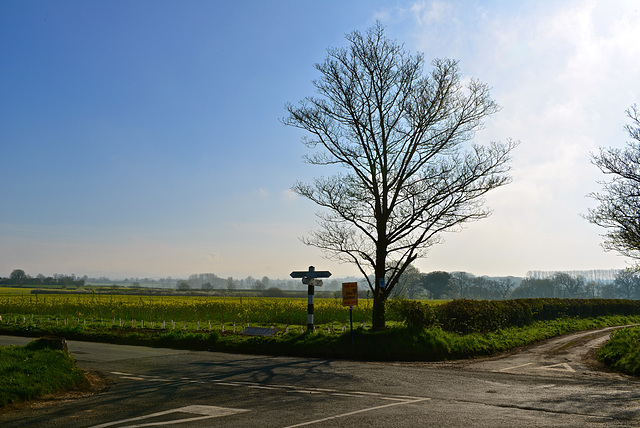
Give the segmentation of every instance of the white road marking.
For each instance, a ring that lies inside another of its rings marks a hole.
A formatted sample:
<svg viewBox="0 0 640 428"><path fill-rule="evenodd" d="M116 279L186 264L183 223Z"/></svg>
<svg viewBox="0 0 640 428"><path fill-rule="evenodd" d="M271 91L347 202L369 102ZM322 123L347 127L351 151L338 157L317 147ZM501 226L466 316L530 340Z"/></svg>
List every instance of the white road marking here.
<svg viewBox="0 0 640 428"><path fill-rule="evenodd" d="M279 388L284 389L290 388L288 389L294 389L298 387L291 385L273 384L269 385L275 387ZM318 388L317 390L323 390Z"/></svg>
<svg viewBox="0 0 640 428"><path fill-rule="evenodd" d="M151 377L142 375L138 376L122 373L121 378L149 382L157 381L168 382L205 383L209 382L217 385L226 386L241 387L253 389L274 390L279 390L286 393L313 394L319 395L326 394L351 398L370 398L374 397L378 399L395 402L394 404L402 404L407 402L420 401L425 399L413 396L393 395L386 396L380 393L360 391L347 391L341 392L335 389L319 388L302 388L290 385L272 384L262 384L254 382L238 381L224 381L220 379L206 380L189 380L189 378L169 379ZM111 372L115 374L121 374L118 372Z"/></svg>
<svg viewBox="0 0 640 428"><path fill-rule="evenodd" d="M548 365L550 366L537 367L536 369L552 370L559 371L575 372L576 371L572 368L566 363L557 363L559 364Z"/></svg>
<svg viewBox="0 0 640 428"><path fill-rule="evenodd" d="M532 364L534 363L527 363L519 365L516 366L508 367L498 370L498 372L501 372L511 370L518 368L527 366Z"/></svg>
<svg viewBox="0 0 640 428"><path fill-rule="evenodd" d="M416 400L422 398L422 397L409 396L395 395L393 396L400 399L412 400Z"/></svg>
<svg viewBox="0 0 640 428"><path fill-rule="evenodd" d="M145 423L121 426L120 428L132 428L153 426L170 425L225 416L250 411L246 409L238 409L199 405L192 405L184 407L169 410L133 418L126 419L97 425L90 428L100 428L140 421L147 419L159 417L175 413L189 413L197 416L181 419L156 422L149 422Z"/></svg>
<svg viewBox="0 0 640 428"><path fill-rule="evenodd" d="M367 397L362 394L357 392L351 393L342 393L334 392L336 393L331 393L332 396L337 396L353 398L362 398ZM406 401L409 399L416 399L416 397L394 397L378 396L377 398L382 399L380 400L395 401Z"/></svg>
<svg viewBox="0 0 640 428"><path fill-rule="evenodd" d="M354 415L375 410L386 408L399 405L411 404L420 402L430 400L429 398L422 398L408 401L397 402L379 406L368 408L346 413L328 417L316 420L305 422L285 427L286 428L294 428L323 422L340 418Z"/></svg>
<svg viewBox="0 0 640 428"><path fill-rule="evenodd" d="M237 382L238 384L247 385L259 385L258 383L254 382L238 381Z"/></svg>

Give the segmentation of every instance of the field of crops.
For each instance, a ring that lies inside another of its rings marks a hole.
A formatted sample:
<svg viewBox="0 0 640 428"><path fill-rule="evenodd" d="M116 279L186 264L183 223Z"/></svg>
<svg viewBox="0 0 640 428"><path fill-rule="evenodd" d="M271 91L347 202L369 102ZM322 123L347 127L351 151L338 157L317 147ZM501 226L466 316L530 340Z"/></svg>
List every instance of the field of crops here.
<svg viewBox="0 0 640 428"><path fill-rule="evenodd" d="M307 299L250 297L198 297L176 296L135 296L91 294L83 295L4 294L0 296L0 323L19 323L69 325L94 325L127 327L199 330L213 329L217 330L241 328L247 326L277 326L283 328L290 326L296 328L307 325ZM343 306L341 299L315 299L315 324L339 331L349 324L349 308ZM353 311L354 326L371 322L372 300L361 299Z"/></svg>

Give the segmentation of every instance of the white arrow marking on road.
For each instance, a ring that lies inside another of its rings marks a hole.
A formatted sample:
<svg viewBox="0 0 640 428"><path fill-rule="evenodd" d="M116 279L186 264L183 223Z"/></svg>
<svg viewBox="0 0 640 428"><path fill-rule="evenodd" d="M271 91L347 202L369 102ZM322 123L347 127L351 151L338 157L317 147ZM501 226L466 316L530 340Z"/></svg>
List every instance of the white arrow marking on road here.
<svg viewBox="0 0 640 428"><path fill-rule="evenodd" d="M516 366L508 367L498 370L500 372L506 371L518 368L527 366L532 364L534 363L526 363L524 364L518 365Z"/></svg>
<svg viewBox="0 0 640 428"><path fill-rule="evenodd" d="M559 363L557 364L550 365L548 366L538 367L535 369L543 369L561 371L574 372L576 371L572 368L566 363Z"/></svg>
<svg viewBox="0 0 640 428"><path fill-rule="evenodd" d="M174 413L190 413L198 416L175 420L152 422L122 426L119 428L133 428L177 424L218 417L227 416L248 411L245 409L221 408L223 407L197 405L192 405L147 415L98 425L90 428L101 428L133 422L140 421L147 419L163 416Z"/></svg>

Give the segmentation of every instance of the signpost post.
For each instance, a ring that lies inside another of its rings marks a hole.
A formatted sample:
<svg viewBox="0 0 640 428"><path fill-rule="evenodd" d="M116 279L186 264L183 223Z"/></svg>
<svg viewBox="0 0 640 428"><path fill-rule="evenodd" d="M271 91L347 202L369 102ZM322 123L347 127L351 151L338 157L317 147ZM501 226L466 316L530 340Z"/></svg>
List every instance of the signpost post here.
<svg viewBox="0 0 640 428"><path fill-rule="evenodd" d="M308 322L307 327L308 331L313 331L314 317L314 286L322 286L323 282L320 278L327 278L331 276L330 271L315 271L315 266L310 266L308 271L294 271L289 275L293 278L301 278L303 283L308 285Z"/></svg>
<svg viewBox="0 0 640 428"><path fill-rule="evenodd" d="M353 327L353 319L352 314L353 306L358 304L358 297L357 282L353 282L349 283L342 283L343 302L343 306L349 306L350 312L350 321L351 343L352 347L354 346Z"/></svg>

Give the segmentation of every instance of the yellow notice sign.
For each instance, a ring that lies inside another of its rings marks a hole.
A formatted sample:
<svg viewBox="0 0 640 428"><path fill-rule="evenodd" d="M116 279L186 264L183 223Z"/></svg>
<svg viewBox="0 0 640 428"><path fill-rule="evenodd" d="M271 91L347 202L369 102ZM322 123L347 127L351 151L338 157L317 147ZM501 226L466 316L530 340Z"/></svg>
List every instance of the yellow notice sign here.
<svg viewBox="0 0 640 428"><path fill-rule="evenodd" d="M358 295L357 282L350 283L342 283L343 306L354 306L358 304Z"/></svg>

